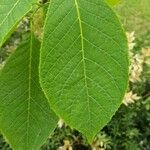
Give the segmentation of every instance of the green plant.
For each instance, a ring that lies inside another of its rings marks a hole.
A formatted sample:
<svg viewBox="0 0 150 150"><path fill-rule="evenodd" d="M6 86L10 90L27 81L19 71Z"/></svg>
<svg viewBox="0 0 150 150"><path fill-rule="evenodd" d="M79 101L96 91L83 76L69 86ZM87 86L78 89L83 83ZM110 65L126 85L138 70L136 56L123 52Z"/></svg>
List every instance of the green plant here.
<svg viewBox="0 0 150 150"><path fill-rule="evenodd" d="M0 3L0 45L3 45L12 32L16 25L24 15L30 11L29 16L30 25L29 30L16 50L8 59L0 74L0 129L12 147L17 150L35 150L39 148L49 135L55 129L58 119L57 115L64 120L68 125L82 132L91 144L97 132L105 126L120 106L127 87L128 77L128 68L127 41L125 35L116 15L108 5L102 0L58 0L47 2L48 10L45 8L45 1L39 3L35 0L30 1L16 0L2 0ZM44 7L44 11L47 17L44 23L43 34L41 44L34 34L34 16L40 7Z"/></svg>

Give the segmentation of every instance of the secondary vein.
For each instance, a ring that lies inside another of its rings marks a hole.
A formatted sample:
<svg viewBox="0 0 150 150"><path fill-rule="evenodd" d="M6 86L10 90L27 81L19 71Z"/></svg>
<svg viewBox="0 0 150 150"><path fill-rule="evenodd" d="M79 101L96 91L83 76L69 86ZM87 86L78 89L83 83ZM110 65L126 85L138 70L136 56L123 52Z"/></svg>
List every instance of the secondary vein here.
<svg viewBox="0 0 150 150"><path fill-rule="evenodd" d="M5 18L4 18L0 24L0 28L4 22L5 22L7 18L11 13L17 5L18 4L20 0L17 0L14 5L7 14Z"/></svg>
<svg viewBox="0 0 150 150"><path fill-rule="evenodd" d="M30 107L31 99L31 80L32 76L31 76L32 62L32 50L33 46L32 48L33 44L32 46L33 42L32 44L33 40L32 33L29 34L31 34L30 41L30 50L29 55L30 53L29 60L29 81L28 85L29 83L28 88L29 88L28 91L29 89L28 96L28 106L27 111L28 109L27 120L27 147L29 143L29 128L30 124L29 126L30 122L29 124L30 118L30 109L31 105Z"/></svg>

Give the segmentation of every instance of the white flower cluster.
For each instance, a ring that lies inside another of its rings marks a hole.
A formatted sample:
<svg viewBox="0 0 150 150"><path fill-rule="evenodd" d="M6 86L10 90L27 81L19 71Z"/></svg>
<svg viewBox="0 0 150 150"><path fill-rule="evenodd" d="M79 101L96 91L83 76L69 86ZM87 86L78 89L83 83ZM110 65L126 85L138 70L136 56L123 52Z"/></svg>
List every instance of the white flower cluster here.
<svg viewBox="0 0 150 150"><path fill-rule="evenodd" d="M137 94L133 94L133 92L131 91L127 93L126 93L124 98L123 103L127 106L132 103L133 103L141 98L142 97L137 96Z"/></svg>
<svg viewBox="0 0 150 150"><path fill-rule="evenodd" d="M128 41L128 46L129 50L132 50L136 44L135 42L134 44L135 39L135 35L134 37L135 33L133 32L129 33L128 31L126 34Z"/></svg>
<svg viewBox="0 0 150 150"><path fill-rule="evenodd" d="M136 55L133 54L131 55L130 56L130 64L131 62L129 69L129 80L133 83L140 81L141 81L141 78L140 78L143 71L143 61L144 63L143 57L139 54L134 54Z"/></svg>
<svg viewBox="0 0 150 150"><path fill-rule="evenodd" d="M59 147L59 150L73 150L71 142L68 140L64 140L64 145Z"/></svg>
<svg viewBox="0 0 150 150"><path fill-rule="evenodd" d="M133 84L137 82L140 82L141 80L141 75L143 71L143 65L146 64L148 66L150 66L150 48L143 48L141 49L141 53L135 54L134 55L133 49L136 44L135 41L135 37L134 32L130 32L132 33L126 33L128 40L129 56L130 60L129 73L129 81ZM137 94L132 92L133 91L129 91L127 94L126 92L123 102L127 107L129 103L130 104L133 103L141 98L140 96L137 96Z"/></svg>
<svg viewBox="0 0 150 150"><path fill-rule="evenodd" d="M91 146L92 146L92 150L104 150L111 149L112 142L109 136L108 136L104 133L101 133L97 134L97 135L93 142Z"/></svg>
<svg viewBox="0 0 150 150"><path fill-rule="evenodd" d="M133 83L138 82L136 81L141 81L140 77L143 70L143 61L144 61L142 56L139 54L134 54L132 51L134 47L136 44L134 41L135 41L135 39L134 32L130 32L132 33L126 33L128 40L129 56L130 60L129 75L129 80Z"/></svg>
<svg viewBox="0 0 150 150"><path fill-rule="evenodd" d="M135 37L134 34L136 33L132 32L130 33L126 33L128 41L129 55L130 62L129 71L129 81L133 83L140 81L141 81L141 78L140 77L143 70L143 64L144 60L142 56L139 54L134 54L132 50L133 50L133 49L136 44L134 41L135 41ZM124 98L123 102L127 107L128 105L129 104L134 103L136 101L140 99L140 97L136 95L138 94L134 94L132 93L134 92L130 91L126 93Z"/></svg>

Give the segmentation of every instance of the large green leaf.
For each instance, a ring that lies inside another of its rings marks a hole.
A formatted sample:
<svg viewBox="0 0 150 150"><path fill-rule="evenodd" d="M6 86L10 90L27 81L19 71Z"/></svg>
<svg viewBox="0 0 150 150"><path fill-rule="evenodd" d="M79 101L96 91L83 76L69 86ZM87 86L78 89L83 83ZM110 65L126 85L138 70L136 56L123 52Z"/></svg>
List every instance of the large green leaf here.
<svg viewBox="0 0 150 150"><path fill-rule="evenodd" d="M31 1L27 0L0 0L0 46L4 43L8 36L16 25L25 14L30 11L32 7L32 3L38 1L36 0L29 0Z"/></svg>
<svg viewBox="0 0 150 150"><path fill-rule="evenodd" d="M48 12L44 30L44 37L42 45L40 60L40 81L45 93L49 99L50 105L61 118L72 127L77 129L86 135L89 141L91 141L97 132L105 126L108 121L109 121L120 105L127 87L128 75L128 70L127 41L118 19L114 13L103 0L51 0L51 3Z"/></svg>
<svg viewBox="0 0 150 150"><path fill-rule="evenodd" d="M37 150L46 139L56 126L57 122L57 118L54 113L50 109L47 100L44 95L39 84L38 68L39 58L39 53L40 43L33 38L30 40L28 40L21 44L19 48L15 52L8 60L5 66L0 74L0 129L12 147L16 150Z"/></svg>

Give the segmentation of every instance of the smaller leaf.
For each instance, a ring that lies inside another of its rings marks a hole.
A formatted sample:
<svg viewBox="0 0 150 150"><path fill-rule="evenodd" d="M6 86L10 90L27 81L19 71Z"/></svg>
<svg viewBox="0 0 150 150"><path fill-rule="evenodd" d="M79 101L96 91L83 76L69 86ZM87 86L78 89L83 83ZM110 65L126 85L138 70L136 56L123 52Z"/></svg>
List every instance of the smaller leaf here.
<svg viewBox="0 0 150 150"><path fill-rule="evenodd" d="M24 16L30 11L32 7L32 3L38 1L36 0L29 0L31 1L23 0L0 0L0 47L1 47L3 43L7 40L8 36L12 33L13 29L15 28L17 24L22 18Z"/></svg>
<svg viewBox="0 0 150 150"><path fill-rule="evenodd" d="M31 39L27 39L27 41L23 42L20 46L15 52L8 60L2 71L0 73L0 129L1 131L7 139L10 145L16 150L38 150L41 145L46 139L56 126L57 122L57 118L54 113L50 109L46 98L40 86L38 72L39 56L40 42L31 36Z"/></svg>

